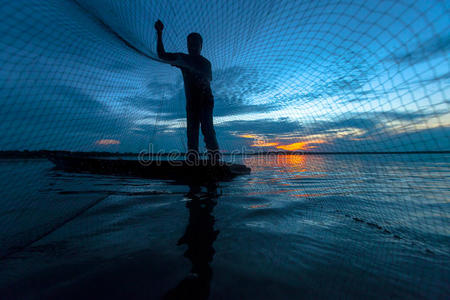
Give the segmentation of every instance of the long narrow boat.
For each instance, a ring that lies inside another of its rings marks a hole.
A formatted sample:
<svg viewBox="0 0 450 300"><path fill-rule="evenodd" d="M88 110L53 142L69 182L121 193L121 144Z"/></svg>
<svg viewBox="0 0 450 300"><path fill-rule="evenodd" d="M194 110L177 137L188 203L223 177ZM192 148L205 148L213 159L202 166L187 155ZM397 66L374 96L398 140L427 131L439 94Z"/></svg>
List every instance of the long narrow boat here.
<svg viewBox="0 0 450 300"><path fill-rule="evenodd" d="M223 161L215 162L215 163L208 160L200 160L193 164L183 160L161 160L157 159L143 162L137 160L115 159L63 155L48 156L49 160L54 163L57 169L74 172L113 175L160 179L167 179L189 181L200 181L202 182L211 180L220 181L227 181L237 176L242 175L249 174L251 169L241 164L235 164Z"/></svg>

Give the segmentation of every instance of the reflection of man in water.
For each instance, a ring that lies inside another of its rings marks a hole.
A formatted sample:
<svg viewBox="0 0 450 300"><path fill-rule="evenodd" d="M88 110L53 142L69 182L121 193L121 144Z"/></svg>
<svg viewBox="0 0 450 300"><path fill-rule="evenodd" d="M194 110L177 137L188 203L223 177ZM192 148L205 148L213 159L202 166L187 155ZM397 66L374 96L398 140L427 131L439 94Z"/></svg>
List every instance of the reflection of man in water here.
<svg viewBox="0 0 450 300"><path fill-rule="evenodd" d="M210 196L211 191L202 198L192 195L186 205L189 210L189 221L184 234L178 241L178 245L186 244L188 248L183 255L191 261L192 265L190 274L184 279L174 288L167 292L164 299L208 299L210 292L210 285L212 277L212 270L210 264L213 259L215 251L213 247L213 243L217 238L219 231L214 229L215 217L212 215L213 209L217 202L215 198Z"/></svg>
<svg viewBox="0 0 450 300"><path fill-rule="evenodd" d="M162 40L163 23L159 20L155 24L155 28L158 36L157 45L157 51L159 58L167 61L172 65L181 69L184 81L186 100L187 124L187 135L189 156L198 158L199 130L200 124L206 147L210 157L214 156L218 156L218 149L219 149L213 124L213 112L214 100L210 86L210 82L212 78L211 64L207 59L200 55L202 48L202 37L197 33L192 33L187 36L187 45L189 54L179 53L171 53L165 52Z"/></svg>

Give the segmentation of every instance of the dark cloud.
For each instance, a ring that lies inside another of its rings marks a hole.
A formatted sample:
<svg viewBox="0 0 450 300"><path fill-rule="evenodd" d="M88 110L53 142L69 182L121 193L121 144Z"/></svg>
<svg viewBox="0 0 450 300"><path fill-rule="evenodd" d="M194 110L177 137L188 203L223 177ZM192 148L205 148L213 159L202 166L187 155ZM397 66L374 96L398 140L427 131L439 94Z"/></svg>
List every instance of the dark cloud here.
<svg viewBox="0 0 450 300"><path fill-rule="evenodd" d="M407 130L408 124L433 118L431 114L407 112L377 112L375 113L365 113L353 114L347 118L309 123L302 123L285 119L266 119L247 121L233 121L224 123L217 127L218 133L229 141L235 147L240 144L248 146L253 143L253 139L242 139L236 141L237 135L250 134L257 135L269 142L278 142L282 145L297 142L308 141L310 136L320 136L331 143L317 144L315 150L320 151L413 151L446 150L450 149L450 127L439 127L432 129L414 130L416 131ZM385 124L392 121L403 121L405 125L394 130ZM354 133L348 132L349 129L358 129ZM233 135L234 139L229 138Z"/></svg>
<svg viewBox="0 0 450 300"><path fill-rule="evenodd" d="M316 133L320 133L324 131L332 130L337 129L350 128L365 129L367 130L376 127L380 122L380 120L374 119L365 118L360 116L356 116L352 118L333 121L327 121L317 122L308 128Z"/></svg>
<svg viewBox="0 0 450 300"><path fill-rule="evenodd" d="M245 114L269 112L280 108L275 102L263 104L254 104L247 100L249 97L256 96L265 89L258 84L250 84L250 82L257 81L258 76L256 72L247 70L239 67L235 67L223 70L214 70L213 74L214 78L212 84L215 105L214 108L214 116L218 117L233 116ZM132 96L121 99L124 103L133 106L137 109L144 109L154 113L159 113L161 120L169 121L185 117L185 101L184 86L182 81L180 72L176 70L179 74L175 82L161 82L155 81L148 84L146 93L142 96ZM149 117L154 118L153 114Z"/></svg>
<svg viewBox="0 0 450 300"><path fill-rule="evenodd" d="M285 134L292 134L300 131L303 127L300 123L295 121L291 121L286 118L282 118L278 119L263 119L247 121L233 121L224 123L217 126L221 130L225 130L231 132L236 132L240 134L258 134L272 137L276 137Z"/></svg>
<svg viewBox="0 0 450 300"><path fill-rule="evenodd" d="M241 104L234 102L230 103L225 100L227 99L221 98L216 98L215 101L214 111L214 115L218 117L227 116L233 116L245 114L258 113L267 113L273 110L279 109L279 107L274 104L263 104L259 105L245 104Z"/></svg>
<svg viewBox="0 0 450 300"><path fill-rule="evenodd" d="M320 145L320 150L329 151L379 151L383 152L396 151L450 151L450 127L437 127L435 128L429 128L421 130L409 131L385 131L381 134L374 135L362 140L349 137L336 138L332 144Z"/></svg>
<svg viewBox="0 0 450 300"><path fill-rule="evenodd" d="M361 129L370 132L381 129L382 128L384 131L386 122L397 121L414 121L435 116L429 113L413 112L379 111L381 112L371 112L353 113L346 118L341 118L331 121L323 121L315 122L312 126L308 126L315 132L318 131L324 131L336 129L351 128Z"/></svg>
<svg viewBox="0 0 450 300"><path fill-rule="evenodd" d="M394 120L406 121L410 121L431 117L436 115L430 113L416 112L406 112L388 111L385 111L381 112L369 112L364 114L369 115L370 115L372 118Z"/></svg>
<svg viewBox="0 0 450 300"><path fill-rule="evenodd" d="M257 99L275 87L264 79L260 73L255 70L241 67L232 67L224 69L214 70L212 86L215 99L215 115L220 116L228 116L254 113L269 112L278 109L278 105L273 102L269 102L262 104L255 104L251 99Z"/></svg>
<svg viewBox="0 0 450 300"><path fill-rule="evenodd" d="M0 125L1 140L0 149L23 148L35 149L40 148L75 148L90 145L97 139L105 137L115 137L119 136L129 129L132 125L129 120L122 117L109 106L74 88L65 86L49 86L41 92L32 96L15 91L17 93L9 95L15 100L3 104L2 109L3 121Z"/></svg>
<svg viewBox="0 0 450 300"><path fill-rule="evenodd" d="M390 59L396 62L401 63L406 63L415 64L423 61L430 60L433 56L440 55L445 55L450 49L450 35L448 34L446 35L439 35L431 38L423 42L417 44L413 50L393 55Z"/></svg>

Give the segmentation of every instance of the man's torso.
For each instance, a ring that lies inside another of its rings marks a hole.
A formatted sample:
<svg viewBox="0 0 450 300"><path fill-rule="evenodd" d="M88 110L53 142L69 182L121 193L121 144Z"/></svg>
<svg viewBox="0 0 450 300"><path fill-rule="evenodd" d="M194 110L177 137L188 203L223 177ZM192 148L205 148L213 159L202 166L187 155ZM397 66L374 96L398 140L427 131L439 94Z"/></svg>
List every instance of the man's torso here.
<svg viewBox="0 0 450 300"><path fill-rule="evenodd" d="M203 105L213 101L213 97L210 85L211 73L211 66L208 60L201 55L195 56L180 53L179 58L181 62L179 67L182 72L184 81L187 106L192 106Z"/></svg>

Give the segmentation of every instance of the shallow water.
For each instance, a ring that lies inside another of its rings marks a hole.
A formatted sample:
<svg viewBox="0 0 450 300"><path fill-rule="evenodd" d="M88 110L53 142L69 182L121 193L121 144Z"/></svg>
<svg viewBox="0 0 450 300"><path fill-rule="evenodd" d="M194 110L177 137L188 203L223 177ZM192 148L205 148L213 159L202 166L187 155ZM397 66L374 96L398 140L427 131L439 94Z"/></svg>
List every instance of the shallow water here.
<svg viewBox="0 0 450 300"><path fill-rule="evenodd" d="M45 160L0 160L0 181L4 187L0 192L2 207L0 214L0 298L73 298L102 296L110 298L155 299L188 291L201 298L208 295L212 299L288 299L311 298L446 298L449 294L450 213L449 202L450 155L357 155L255 156L237 159L252 167L252 173L220 184L218 190L221 195L215 200L191 201L184 196L189 187L165 181L69 173L52 169L52 163Z"/></svg>

